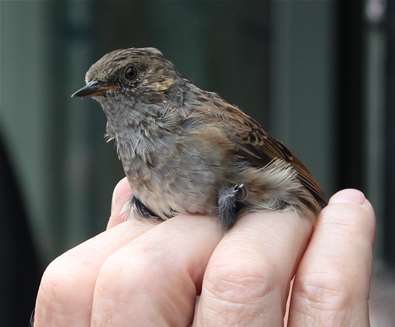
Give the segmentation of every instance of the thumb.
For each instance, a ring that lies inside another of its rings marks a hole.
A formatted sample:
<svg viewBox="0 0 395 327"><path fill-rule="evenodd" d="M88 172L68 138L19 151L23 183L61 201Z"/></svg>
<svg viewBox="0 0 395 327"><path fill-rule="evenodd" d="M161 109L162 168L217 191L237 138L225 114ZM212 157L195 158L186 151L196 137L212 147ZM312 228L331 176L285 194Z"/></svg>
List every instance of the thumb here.
<svg viewBox="0 0 395 327"><path fill-rule="evenodd" d="M123 222L127 219L127 212L122 212L126 204L131 201L132 195L132 191L126 177L121 180L117 184L114 189L112 198L111 215L107 225L107 229L111 228Z"/></svg>

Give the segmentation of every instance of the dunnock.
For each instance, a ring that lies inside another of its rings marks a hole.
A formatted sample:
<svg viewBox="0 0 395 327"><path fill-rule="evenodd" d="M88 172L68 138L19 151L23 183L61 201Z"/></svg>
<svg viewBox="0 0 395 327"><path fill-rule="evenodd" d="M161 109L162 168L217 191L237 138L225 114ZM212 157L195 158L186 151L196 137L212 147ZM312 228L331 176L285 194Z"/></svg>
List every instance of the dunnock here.
<svg viewBox="0 0 395 327"><path fill-rule="evenodd" d="M236 107L228 103L217 94L203 90L177 71L174 65L155 48L130 48L111 51L91 66L86 75L86 85L72 95L80 97L91 97L100 103L107 118L106 134L108 138L116 141L118 155L122 162L125 173L133 189L134 196L132 202L134 208L142 217L156 217L167 219L179 213L218 215L223 226L228 229L234 224L238 216L246 212L261 210L274 210L294 208L300 211L309 210L316 214L325 203L319 185L301 162L281 143L269 135L260 124Z"/></svg>

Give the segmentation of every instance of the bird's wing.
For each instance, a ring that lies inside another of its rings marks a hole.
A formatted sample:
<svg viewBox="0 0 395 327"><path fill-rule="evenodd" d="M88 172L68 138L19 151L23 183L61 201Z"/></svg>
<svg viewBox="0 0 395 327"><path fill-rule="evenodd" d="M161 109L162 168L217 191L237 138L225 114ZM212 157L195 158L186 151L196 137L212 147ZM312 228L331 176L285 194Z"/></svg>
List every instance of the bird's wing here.
<svg viewBox="0 0 395 327"><path fill-rule="evenodd" d="M232 143L236 144L236 154L241 160L245 160L257 167L263 167L274 159L282 159L292 164L298 174L298 178L301 182L312 194L322 207L326 205L326 201L319 185L308 170L296 156L284 145L279 141L269 135L258 122L237 108L228 104L221 99L223 105L217 105L217 110L207 110L204 106L195 112L200 112L205 114L209 113L213 120L213 123L222 128L220 125L223 124L223 129Z"/></svg>

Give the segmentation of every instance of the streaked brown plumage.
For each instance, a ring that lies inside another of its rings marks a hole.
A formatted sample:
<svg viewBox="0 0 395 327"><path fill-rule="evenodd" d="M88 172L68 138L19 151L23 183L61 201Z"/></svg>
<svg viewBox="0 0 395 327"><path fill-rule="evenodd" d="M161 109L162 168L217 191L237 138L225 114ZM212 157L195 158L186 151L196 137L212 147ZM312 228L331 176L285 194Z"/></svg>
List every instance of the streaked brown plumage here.
<svg viewBox="0 0 395 327"><path fill-rule="evenodd" d="M325 202L318 184L302 163L281 143L273 138L253 119L214 93L202 90L178 72L172 63L163 57L159 50L152 48L130 48L112 51L104 56L90 68L86 75L86 86L76 92L73 96L89 96L100 103L107 118L107 135L109 139L115 139L118 153L129 181L133 185L134 195L133 204L138 213L144 217L155 216L166 219L180 213L214 214L219 216L222 224L227 228L233 225L237 217L244 212L267 209L274 210L290 207L300 210L310 210L317 213Z"/></svg>

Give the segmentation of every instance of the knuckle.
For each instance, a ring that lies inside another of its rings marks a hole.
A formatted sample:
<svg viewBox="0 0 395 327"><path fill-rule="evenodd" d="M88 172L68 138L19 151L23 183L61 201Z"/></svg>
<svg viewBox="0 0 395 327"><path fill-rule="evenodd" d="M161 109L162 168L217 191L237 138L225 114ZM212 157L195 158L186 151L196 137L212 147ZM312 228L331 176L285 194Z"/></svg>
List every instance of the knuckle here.
<svg viewBox="0 0 395 327"><path fill-rule="evenodd" d="M326 207L322 210L320 219L322 225L332 228L338 232L348 234L346 235L352 234L353 239L360 238L370 243L374 242L376 220L374 212L370 204L368 202L365 206L342 204L338 204Z"/></svg>
<svg viewBox="0 0 395 327"><path fill-rule="evenodd" d="M149 256L127 256L122 252L117 252L109 257L102 266L99 272L95 287L96 294L102 294L110 295L115 294L119 296L130 290L137 288L141 290L150 286L152 286L152 281L155 280L155 276L153 276L154 264Z"/></svg>
<svg viewBox="0 0 395 327"><path fill-rule="evenodd" d="M207 270L203 287L210 295L220 300L230 303L248 304L260 301L274 290L277 283L275 278L276 274L274 266L264 265L259 265L252 263L245 263L241 264L225 264L223 265L217 264L208 268Z"/></svg>
<svg viewBox="0 0 395 327"><path fill-rule="evenodd" d="M59 304L66 303L70 303L70 301L76 302L77 301L83 304L90 301L90 294L89 289L95 280L91 280L91 276L90 271L67 255L62 255L51 262L45 270L40 285L40 293L44 294L45 298L49 300L53 299ZM75 291L79 289L79 293Z"/></svg>
<svg viewBox="0 0 395 327"><path fill-rule="evenodd" d="M353 226L356 224L361 224L361 220L364 223L369 223L369 227L375 224L375 219L374 215L368 208L368 210L363 206L358 205L342 204L337 204L335 205L329 206L323 209L321 212L322 221L328 223L337 223L345 225Z"/></svg>
<svg viewBox="0 0 395 327"><path fill-rule="evenodd" d="M327 207L322 210L320 218L321 222L319 223L327 230L331 230L332 233L336 233L344 239L349 238L350 232L353 236L353 240L365 245L372 247L375 238L376 222L375 214L369 202L367 202L364 206L344 204L338 204Z"/></svg>
<svg viewBox="0 0 395 327"><path fill-rule="evenodd" d="M195 288L180 283L179 275L175 276L174 272L179 273L177 265L163 264L158 256L163 257L163 252L154 254L150 250L134 245L134 246L121 249L108 258L101 267L95 286L93 304L93 320L106 318L111 312L128 312L139 320L146 321L148 326L155 324L147 322L152 318L147 316L152 314L158 317L154 321L162 320L169 326L187 326L186 322L180 323L179 321L184 319L185 312L193 313L193 301L189 301L195 294ZM187 300L182 296L189 288L191 297ZM151 309L146 311L147 306Z"/></svg>
<svg viewBox="0 0 395 327"><path fill-rule="evenodd" d="M330 271L332 272L318 273L312 273L300 278L296 278L293 289L293 293L299 300L313 308L324 311L329 310L341 310L350 307L355 299L355 293L349 280L345 275L338 272Z"/></svg>

